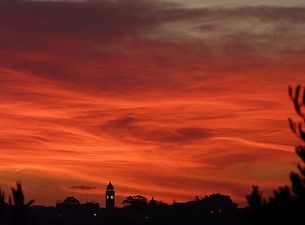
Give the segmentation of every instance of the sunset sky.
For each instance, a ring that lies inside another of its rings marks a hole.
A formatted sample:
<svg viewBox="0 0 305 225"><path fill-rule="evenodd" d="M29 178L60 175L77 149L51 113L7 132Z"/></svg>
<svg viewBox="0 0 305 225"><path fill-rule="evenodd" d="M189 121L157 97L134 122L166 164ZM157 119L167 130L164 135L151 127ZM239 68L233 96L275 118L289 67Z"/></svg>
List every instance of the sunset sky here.
<svg viewBox="0 0 305 225"><path fill-rule="evenodd" d="M35 199L37 204L51 205L68 195L73 195L82 200L94 200L104 204L104 188L111 180L118 194L117 205L128 195L140 194L167 202L191 200L195 196L219 193L231 195L233 200L244 206L246 194L250 193L252 184L258 184L266 194L280 185L288 183L290 170L294 168L298 160L293 147L300 142L289 130L287 118L295 115L287 92L288 85L305 84L305 2L301 0L172 0L165 1L147 0L43 1L0 0L0 185L7 190L18 180L22 180L28 199Z"/></svg>

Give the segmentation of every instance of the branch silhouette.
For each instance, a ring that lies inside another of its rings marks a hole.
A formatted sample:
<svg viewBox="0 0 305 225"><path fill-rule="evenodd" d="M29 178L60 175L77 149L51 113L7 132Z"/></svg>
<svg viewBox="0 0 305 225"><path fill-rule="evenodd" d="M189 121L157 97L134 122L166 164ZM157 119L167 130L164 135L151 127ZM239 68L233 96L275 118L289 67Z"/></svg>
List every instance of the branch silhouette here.
<svg viewBox="0 0 305 225"><path fill-rule="evenodd" d="M253 186L252 193L247 198L249 204L252 210L252 220L253 224L299 224L299 221L303 221L305 208L305 132L304 128L305 120L305 87L298 85L295 89L290 86L289 89L289 95L293 103L296 114L300 117L301 121L295 121L289 117L289 122L290 128L294 134L298 136L303 143L296 147L296 153L302 161L297 166L298 172L291 172L290 177L291 185L281 187L274 191L272 196L267 199L262 198L262 194L257 186Z"/></svg>

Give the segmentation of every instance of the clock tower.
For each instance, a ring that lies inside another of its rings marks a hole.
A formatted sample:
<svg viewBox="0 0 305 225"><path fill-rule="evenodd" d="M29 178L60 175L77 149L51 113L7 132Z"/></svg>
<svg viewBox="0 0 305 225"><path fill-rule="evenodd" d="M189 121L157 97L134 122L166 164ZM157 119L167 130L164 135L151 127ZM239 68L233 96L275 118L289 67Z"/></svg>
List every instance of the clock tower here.
<svg viewBox="0 0 305 225"><path fill-rule="evenodd" d="M105 196L106 200L106 209L111 209L115 208L115 194L114 187L111 182L107 185L106 190Z"/></svg>

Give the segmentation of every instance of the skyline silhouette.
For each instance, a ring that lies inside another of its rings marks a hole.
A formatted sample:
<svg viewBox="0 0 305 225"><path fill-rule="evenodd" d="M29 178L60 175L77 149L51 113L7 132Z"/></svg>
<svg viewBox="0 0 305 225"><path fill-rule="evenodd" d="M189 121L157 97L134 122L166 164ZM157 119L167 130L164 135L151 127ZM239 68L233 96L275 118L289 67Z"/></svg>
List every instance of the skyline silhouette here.
<svg viewBox="0 0 305 225"><path fill-rule="evenodd" d="M126 197L122 203L124 207L120 208L114 207L114 187L110 182L106 187L105 198L107 203L105 208L100 207L99 203L93 202L82 203L73 196L68 196L62 202L57 202L55 207L39 206L33 205L34 199L26 203L21 183L17 181L16 188L12 188L13 202L9 196L7 203L4 192L0 191L0 225L75 225L86 224L91 225L106 224L110 225L127 224L133 225L140 224L184 224L187 222L194 224L201 224L204 220L206 225L213 224L224 224L230 221L237 225L241 224L245 225L248 224L247 217L249 210L236 207L239 206L231 200L230 196L215 194L203 198L195 197L193 200L186 202L167 204L153 198L149 200L145 197L140 195L130 196Z"/></svg>

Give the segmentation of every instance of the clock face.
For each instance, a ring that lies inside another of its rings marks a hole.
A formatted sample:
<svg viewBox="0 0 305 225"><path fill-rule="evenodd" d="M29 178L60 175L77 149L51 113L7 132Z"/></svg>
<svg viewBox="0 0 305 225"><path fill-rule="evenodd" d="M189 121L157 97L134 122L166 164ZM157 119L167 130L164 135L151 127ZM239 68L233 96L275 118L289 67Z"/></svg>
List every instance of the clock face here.
<svg viewBox="0 0 305 225"><path fill-rule="evenodd" d="M114 196L111 196L111 199L114 199Z"/></svg>
<svg viewBox="0 0 305 225"><path fill-rule="evenodd" d="M106 199L109 199L109 196L107 194Z"/></svg>

